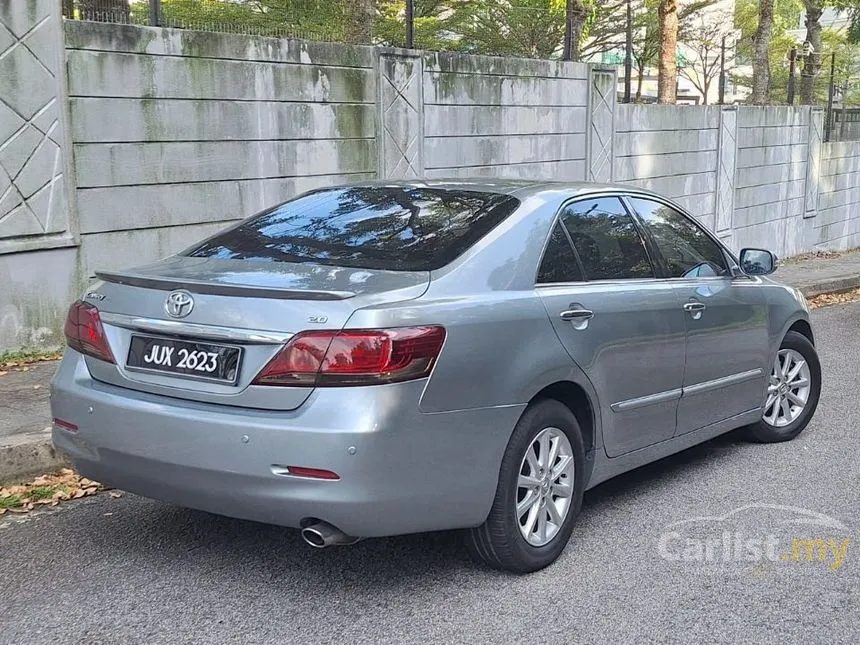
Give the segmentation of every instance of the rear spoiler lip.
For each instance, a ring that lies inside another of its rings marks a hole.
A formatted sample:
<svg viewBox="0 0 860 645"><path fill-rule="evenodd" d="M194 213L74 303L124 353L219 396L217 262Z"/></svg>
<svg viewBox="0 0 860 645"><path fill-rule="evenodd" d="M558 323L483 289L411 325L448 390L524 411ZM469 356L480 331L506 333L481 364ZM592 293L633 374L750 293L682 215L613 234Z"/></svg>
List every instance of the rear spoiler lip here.
<svg viewBox="0 0 860 645"><path fill-rule="evenodd" d="M181 289L194 293L204 295L216 295L276 299L316 300L323 301L343 300L357 296L355 292L341 291L307 290L285 289L226 283L209 282L163 277L157 277L111 272L96 271L95 277L106 282L130 286L163 290L167 291Z"/></svg>

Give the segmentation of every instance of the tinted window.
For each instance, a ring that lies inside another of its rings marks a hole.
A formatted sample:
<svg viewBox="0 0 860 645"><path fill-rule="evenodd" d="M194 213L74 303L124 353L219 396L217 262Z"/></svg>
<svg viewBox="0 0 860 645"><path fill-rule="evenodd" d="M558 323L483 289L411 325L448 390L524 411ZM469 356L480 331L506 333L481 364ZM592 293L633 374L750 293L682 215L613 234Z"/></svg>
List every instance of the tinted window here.
<svg viewBox="0 0 860 645"><path fill-rule="evenodd" d="M537 283L545 283L574 282L584 280L580 268L567 236L559 223L554 228L549 240L538 274Z"/></svg>
<svg viewBox="0 0 860 645"><path fill-rule="evenodd" d="M632 197L630 201L653 239L666 265L669 277L714 277L728 274L725 259L721 249L705 232L701 227L673 208L651 200Z"/></svg>
<svg viewBox="0 0 860 645"><path fill-rule="evenodd" d="M562 214L562 219L570 234L588 280L642 278L653 277L654 273L645 249L644 243L632 218L617 198L600 198L576 202L567 207Z"/></svg>
<svg viewBox="0 0 860 645"><path fill-rule="evenodd" d="M189 256L299 263L307 262L350 267L420 271L437 269L451 262L507 217L520 204L517 199L504 194L404 186L373 186L321 190L275 207L213 237L185 254Z"/></svg>

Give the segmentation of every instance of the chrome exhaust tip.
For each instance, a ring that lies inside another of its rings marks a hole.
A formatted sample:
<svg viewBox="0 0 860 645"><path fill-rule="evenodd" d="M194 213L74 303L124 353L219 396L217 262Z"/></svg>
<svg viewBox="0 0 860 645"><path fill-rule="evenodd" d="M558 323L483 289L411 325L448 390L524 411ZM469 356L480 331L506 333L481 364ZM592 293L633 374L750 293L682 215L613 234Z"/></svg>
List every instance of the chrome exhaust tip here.
<svg viewBox="0 0 860 645"><path fill-rule="evenodd" d="M301 530L301 536L307 544L315 548L324 548L329 546L346 545L356 544L360 539L345 534L334 526L326 522L319 521L306 527Z"/></svg>

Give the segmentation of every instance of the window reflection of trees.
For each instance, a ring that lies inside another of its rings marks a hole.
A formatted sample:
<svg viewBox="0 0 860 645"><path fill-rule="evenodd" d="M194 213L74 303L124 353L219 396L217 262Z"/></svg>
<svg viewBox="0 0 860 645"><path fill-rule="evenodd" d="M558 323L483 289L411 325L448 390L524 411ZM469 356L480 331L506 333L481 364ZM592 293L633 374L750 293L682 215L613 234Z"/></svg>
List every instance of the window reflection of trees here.
<svg viewBox="0 0 860 645"><path fill-rule="evenodd" d="M384 187L377 186L322 190L271 209L209 240L190 252L190 256L292 262L310 262L367 268L383 268L405 270L426 270L440 267L451 261L493 228L515 209L519 202L511 196L493 193L396 186Z"/></svg>
<svg viewBox="0 0 860 645"><path fill-rule="evenodd" d="M699 226L677 211L663 204L649 200L634 198L630 201L657 246L667 266L670 277L695 277L727 275L728 271L722 251Z"/></svg>
<svg viewBox="0 0 860 645"><path fill-rule="evenodd" d="M563 218L579 255L588 280L609 279L642 278L654 277L654 272L645 250L643 242L633 220L616 197L575 203L565 211Z"/></svg>

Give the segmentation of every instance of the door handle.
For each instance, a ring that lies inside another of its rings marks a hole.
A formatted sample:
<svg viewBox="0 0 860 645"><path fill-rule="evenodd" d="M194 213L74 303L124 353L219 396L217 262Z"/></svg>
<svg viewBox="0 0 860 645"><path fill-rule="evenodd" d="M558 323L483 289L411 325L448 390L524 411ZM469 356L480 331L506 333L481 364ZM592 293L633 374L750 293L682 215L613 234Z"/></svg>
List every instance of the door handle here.
<svg viewBox="0 0 860 645"><path fill-rule="evenodd" d="M683 309L688 312L693 320L699 320L702 316L702 312L706 309L706 305L700 302L688 302L683 305Z"/></svg>
<svg viewBox="0 0 860 645"><path fill-rule="evenodd" d="M560 316L562 320L569 321L576 320L580 321L589 320L594 317L593 311L586 309L579 308L577 309L571 309L560 312Z"/></svg>

